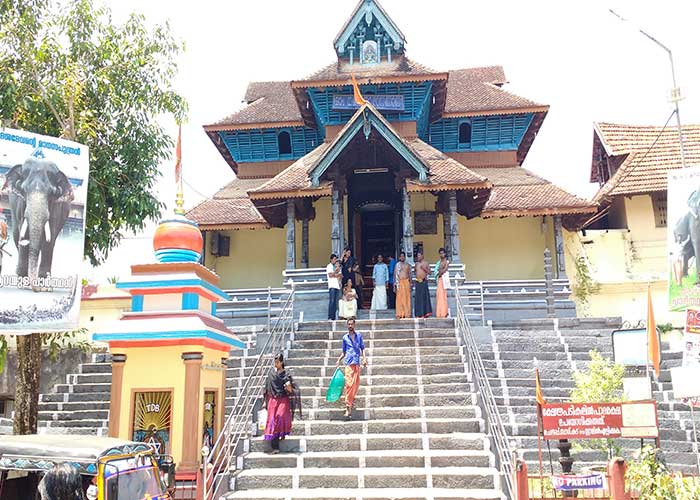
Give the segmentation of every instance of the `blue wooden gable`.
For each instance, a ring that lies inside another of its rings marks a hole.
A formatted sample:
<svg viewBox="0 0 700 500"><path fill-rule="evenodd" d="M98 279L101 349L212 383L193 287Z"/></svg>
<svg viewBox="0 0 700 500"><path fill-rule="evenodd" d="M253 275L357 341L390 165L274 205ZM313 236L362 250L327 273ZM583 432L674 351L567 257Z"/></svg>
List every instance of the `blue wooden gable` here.
<svg viewBox="0 0 700 500"><path fill-rule="evenodd" d="M426 124L432 87L432 82L400 83L373 85L361 85L360 88L363 95L369 99L372 95L403 95L404 111L380 111L385 118L390 121L416 121L425 120ZM341 87L309 88L308 93L318 125L324 127L330 125L345 125L354 114L356 110L334 109L333 104L334 96L340 95L345 96L353 96L352 86L348 85Z"/></svg>
<svg viewBox="0 0 700 500"><path fill-rule="evenodd" d="M324 136L322 131L305 127L287 127L279 128L225 131L219 133L224 143L234 159L237 163L285 160L295 160L305 155L317 147L323 140ZM290 146L289 152L280 151L280 140L279 136L283 132L289 134Z"/></svg>
<svg viewBox="0 0 700 500"><path fill-rule="evenodd" d="M533 118L533 113L525 114L489 116L482 116L466 118L452 118L439 120L426 127L427 135L422 135L419 126L419 136L434 147L444 152L467 151L482 151L513 150L517 149ZM461 135L459 127L464 127Z"/></svg>
<svg viewBox="0 0 700 500"><path fill-rule="evenodd" d="M351 63L356 62L363 64L375 64L382 61L391 61L392 56L404 53L406 41L405 37L398 27L379 4L374 0L360 0L352 15L334 41L335 50L339 58L347 58ZM366 46L371 43L371 47Z"/></svg>

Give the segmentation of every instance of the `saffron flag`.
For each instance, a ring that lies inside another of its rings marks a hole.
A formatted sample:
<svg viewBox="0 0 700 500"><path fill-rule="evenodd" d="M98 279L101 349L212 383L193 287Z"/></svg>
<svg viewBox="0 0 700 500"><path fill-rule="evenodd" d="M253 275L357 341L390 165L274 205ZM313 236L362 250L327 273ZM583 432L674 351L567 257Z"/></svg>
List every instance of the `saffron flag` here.
<svg viewBox="0 0 700 500"><path fill-rule="evenodd" d="M547 404L546 400L543 395L541 387L540 379L539 374L539 369L535 368L536 388L536 401L538 405L542 406Z"/></svg>
<svg viewBox="0 0 700 500"><path fill-rule="evenodd" d="M175 179L177 184L179 184L181 179L182 171L181 143L181 126L179 126L177 143L176 148L176 156L175 175Z"/></svg>
<svg viewBox="0 0 700 500"><path fill-rule="evenodd" d="M648 350L648 360L653 366L657 376L657 378L660 374L660 349L653 309L652 297L650 284L648 285L647 322Z"/></svg>
<svg viewBox="0 0 700 500"><path fill-rule="evenodd" d="M354 74L352 75L351 75L353 87L354 99L358 106L361 106L367 103L366 99L363 97L360 91L359 87L355 78Z"/></svg>

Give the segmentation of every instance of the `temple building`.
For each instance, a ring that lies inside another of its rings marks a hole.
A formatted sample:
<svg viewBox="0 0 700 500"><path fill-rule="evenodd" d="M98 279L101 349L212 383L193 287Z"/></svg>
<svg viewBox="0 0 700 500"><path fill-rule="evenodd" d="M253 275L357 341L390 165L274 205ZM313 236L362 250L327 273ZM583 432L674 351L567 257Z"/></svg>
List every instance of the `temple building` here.
<svg viewBox="0 0 700 500"><path fill-rule="evenodd" d="M558 277L566 276L561 218L596 213L595 203L578 198L521 166L548 112L548 106L506 91L507 78L501 66L436 71L408 58L405 35L376 0L361 0L333 42L336 58L332 63L301 80L249 83L243 109L203 128L238 178L186 214L205 232L205 266L215 269L228 289L280 285L283 270L325 267L330 254L349 246L367 274L376 254L395 255L405 250L409 262L421 248L432 263L436 260L439 248L445 246L453 263L463 264L469 280L542 279L544 248L552 250ZM367 104L358 105L354 97L353 78Z"/></svg>

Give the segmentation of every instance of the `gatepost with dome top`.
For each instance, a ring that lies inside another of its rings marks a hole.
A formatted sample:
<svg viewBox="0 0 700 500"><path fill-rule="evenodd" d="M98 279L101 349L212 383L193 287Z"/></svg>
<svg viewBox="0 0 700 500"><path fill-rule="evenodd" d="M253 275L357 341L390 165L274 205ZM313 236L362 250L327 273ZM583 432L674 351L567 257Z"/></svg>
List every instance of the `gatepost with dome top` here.
<svg viewBox="0 0 700 500"><path fill-rule="evenodd" d="M153 244L157 263L132 265L129 279L119 282L117 287L129 292L132 298L132 308L105 331L95 335L95 340L108 343L112 356L112 379L109 430L109 436L149 443L158 453L171 455L176 463L178 475L194 473L199 467L202 446L211 446L223 426L225 389L225 362L232 348L243 348L244 344L216 316L216 303L229 297L218 287L219 277L199 263L202 249L202 236L197 224L184 217L178 208L174 217L162 221L154 233Z"/></svg>

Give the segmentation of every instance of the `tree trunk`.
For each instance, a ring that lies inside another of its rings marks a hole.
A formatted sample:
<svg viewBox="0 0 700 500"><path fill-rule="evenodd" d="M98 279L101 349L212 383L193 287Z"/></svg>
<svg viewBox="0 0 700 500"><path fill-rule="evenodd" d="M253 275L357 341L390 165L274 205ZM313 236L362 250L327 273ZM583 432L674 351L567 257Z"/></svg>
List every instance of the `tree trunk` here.
<svg viewBox="0 0 700 500"><path fill-rule="evenodd" d="M17 346L18 362L17 383L14 407L14 418L13 433L20 435L37 433L38 407L40 384L41 358L41 336L37 333L17 336Z"/></svg>

